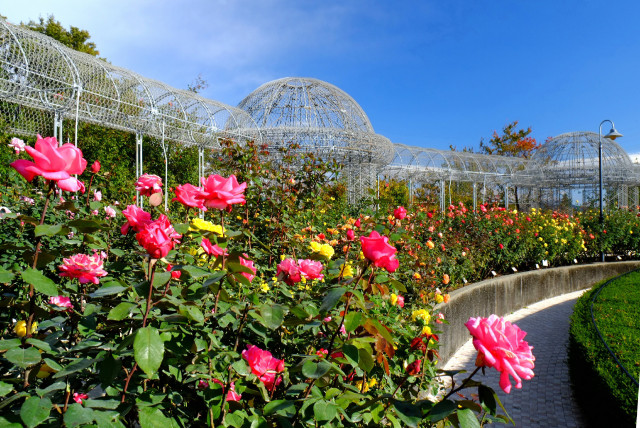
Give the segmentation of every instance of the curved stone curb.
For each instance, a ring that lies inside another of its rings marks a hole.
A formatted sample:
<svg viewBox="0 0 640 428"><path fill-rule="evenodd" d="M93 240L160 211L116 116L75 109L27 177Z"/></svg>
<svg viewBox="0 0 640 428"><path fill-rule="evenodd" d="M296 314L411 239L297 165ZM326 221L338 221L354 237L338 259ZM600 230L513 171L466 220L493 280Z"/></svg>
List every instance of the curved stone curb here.
<svg viewBox="0 0 640 428"><path fill-rule="evenodd" d="M464 324L470 317L487 317L492 314L503 316L540 301L572 292L589 288L599 281L616 276L640 267L640 261L626 261L625 262L597 263L539 270L503 276L479 282L452 292L449 303L439 305L435 308L444 314L449 323L441 326L440 341L440 365L446 363L463 344L470 338L469 333Z"/></svg>

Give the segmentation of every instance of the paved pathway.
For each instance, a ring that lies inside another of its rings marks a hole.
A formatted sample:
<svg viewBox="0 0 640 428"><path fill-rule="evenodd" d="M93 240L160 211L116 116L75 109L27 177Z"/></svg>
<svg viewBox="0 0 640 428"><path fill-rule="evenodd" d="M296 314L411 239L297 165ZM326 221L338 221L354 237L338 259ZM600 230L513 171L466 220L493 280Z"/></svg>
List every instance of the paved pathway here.
<svg viewBox="0 0 640 428"><path fill-rule="evenodd" d="M585 291L578 291L539 302L505 317L508 320L516 324L528 334L525 339L533 348L533 353L536 358L534 373L534 378L528 381L524 380L522 389L512 389L510 394L505 394L498 385L499 373L494 369L487 368L484 377L480 371L474 378L492 387L498 394L507 411L519 427L582 427L587 426L573 396L569 379L567 356L569 321L576 300ZM445 368L450 370L465 368L469 373L473 370L477 353L470 340L460 348L446 364Z"/></svg>

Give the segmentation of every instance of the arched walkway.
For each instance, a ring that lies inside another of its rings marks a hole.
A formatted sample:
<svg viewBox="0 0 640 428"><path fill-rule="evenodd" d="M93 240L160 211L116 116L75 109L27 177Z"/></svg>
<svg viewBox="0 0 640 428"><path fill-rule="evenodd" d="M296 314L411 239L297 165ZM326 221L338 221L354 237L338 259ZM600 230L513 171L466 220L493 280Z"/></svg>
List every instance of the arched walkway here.
<svg viewBox="0 0 640 428"><path fill-rule="evenodd" d="M498 385L499 373L493 369L487 369L484 377L481 372L476 375L476 379L492 387L498 394L507 411L519 427L572 427L579 428L587 425L574 399L569 378L567 350L569 335L569 319L576 301L586 290L582 290L538 302L505 317L528 333L526 339L533 348L533 353L536 358L535 377L528 381L523 381L522 389L512 389L510 394L505 394ZM465 368L468 372L473 371L477 353L470 340L461 347L447 363L443 369L450 370ZM457 382L465 376L461 375Z"/></svg>

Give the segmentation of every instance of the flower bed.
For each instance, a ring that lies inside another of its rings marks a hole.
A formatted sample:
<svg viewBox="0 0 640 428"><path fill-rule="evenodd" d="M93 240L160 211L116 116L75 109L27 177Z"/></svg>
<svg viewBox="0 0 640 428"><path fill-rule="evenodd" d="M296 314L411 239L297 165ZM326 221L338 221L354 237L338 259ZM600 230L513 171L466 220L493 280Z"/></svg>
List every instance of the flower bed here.
<svg viewBox="0 0 640 428"><path fill-rule="evenodd" d="M491 273L529 267L537 260L559 265L598 254L603 234L593 235L593 216L575 218L556 213L518 213L484 206L475 214L459 203L442 215L422 206L349 216L339 184L329 183L334 166L320 162L311 155L284 155L281 163L262 162L260 147L225 144L214 173L203 179L200 186L179 184L169 213L160 209L164 190L158 176L145 174L132 184L144 199L145 207L105 200L96 191L106 182L97 163L89 171L80 151L67 144L58 149L55 139L40 139L19 156L2 194L0 281L6 306L0 348L2 423L120 426L186 425L233 426L265 425L298 426L321 423L328 426L428 426L447 421L464 426L476 426L481 421L507 421L492 390L470 379L433 399L440 387L438 328L449 321L433 308L449 299L448 291ZM518 331L495 317L476 317L469 329L477 339L481 362L502 372L501 387L507 390L533 375L534 358L519 333L500 343L489 342L490 331ZM627 228L637 228L635 212L612 215ZM198 210L207 209L205 220L194 218ZM503 374L516 365L519 369L513 377ZM499 354L506 345L512 353Z"/></svg>

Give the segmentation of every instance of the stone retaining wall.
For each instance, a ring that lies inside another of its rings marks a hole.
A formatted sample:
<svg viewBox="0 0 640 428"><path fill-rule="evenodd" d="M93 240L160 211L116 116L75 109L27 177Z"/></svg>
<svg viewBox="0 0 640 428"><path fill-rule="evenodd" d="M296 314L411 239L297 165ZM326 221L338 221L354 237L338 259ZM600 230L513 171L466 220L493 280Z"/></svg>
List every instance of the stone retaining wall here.
<svg viewBox="0 0 640 428"><path fill-rule="evenodd" d="M539 301L571 292L589 288L599 281L616 276L640 267L640 261L627 261L623 262L601 263L578 265L539 270L498 277L473 284L454 291L448 304L442 304L437 307L451 324L441 325L440 344L440 361L442 365L451 358L458 348L462 346L471 337L464 323L471 317L487 317L492 314L504 316Z"/></svg>

